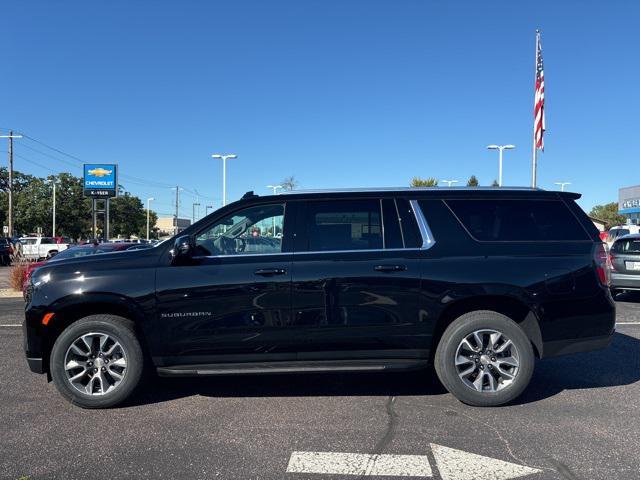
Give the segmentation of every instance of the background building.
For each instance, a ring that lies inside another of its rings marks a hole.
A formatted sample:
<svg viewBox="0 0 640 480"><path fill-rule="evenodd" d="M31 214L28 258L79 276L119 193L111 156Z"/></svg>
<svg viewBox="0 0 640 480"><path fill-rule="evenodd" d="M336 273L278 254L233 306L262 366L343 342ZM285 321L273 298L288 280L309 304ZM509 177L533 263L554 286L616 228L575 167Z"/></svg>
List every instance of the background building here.
<svg viewBox="0 0 640 480"><path fill-rule="evenodd" d="M618 213L625 216L627 219L627 223L634 224L640 224L640 185L621 188L619 190Z"/></svg>
<svg viewBox="0 0 640 480"><path fill-rule="evenodd" d="M171 236L182 231L191 225L191 220L187 218L178 218L177 220L178 228L176 233L176 221L175 217L171 216L172 217L159 217L154 227L157 228L159 237L164 237Z"/></svg>

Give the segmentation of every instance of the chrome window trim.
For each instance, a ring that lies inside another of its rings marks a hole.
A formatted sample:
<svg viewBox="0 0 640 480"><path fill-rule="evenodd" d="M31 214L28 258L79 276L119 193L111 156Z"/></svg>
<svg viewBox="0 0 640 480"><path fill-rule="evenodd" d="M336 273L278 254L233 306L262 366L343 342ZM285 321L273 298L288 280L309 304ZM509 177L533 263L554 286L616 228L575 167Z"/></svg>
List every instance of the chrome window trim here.
<svg viewBox="0 0 640 480"><path fill-rule="evenodd" d="M417 200L410 200L410 204L415 216L423 242L421 249L424 250L431 248L435 244L435 240L433 236L431 231Z"/></svg>
<svg viewBox="0 0 640 480"><path fill-rule="evenodd" d="M388 248L384 249L371 249L349 250L338 250L316 251L287 252L275 253L238 254L232 255L198 256L192 258L194 259L217 258L240 258L245 257L268 256L281 256L288 255L297 256L301 255L322 254L354 253L381 252L394 252L401 251L406 252L423 250L423 248Z"/></svg>

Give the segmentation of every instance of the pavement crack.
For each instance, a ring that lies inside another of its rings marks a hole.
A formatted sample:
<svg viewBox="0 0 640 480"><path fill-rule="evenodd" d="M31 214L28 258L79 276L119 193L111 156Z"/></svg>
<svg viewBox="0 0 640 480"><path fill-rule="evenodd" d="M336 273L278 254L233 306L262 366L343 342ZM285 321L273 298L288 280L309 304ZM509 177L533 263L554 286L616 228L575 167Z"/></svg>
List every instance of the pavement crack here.
<svg viewBox="0 0 640 480"><path fill-rule="evenodd" d="M380 455L385 451L395 436L398 424L398 415L395 409L396 396L389 396L385 404L385 408L387 419L386 429L383 436L376 444L373 451L373 454L368 462L363 474L357 478L361 480L370 475L371 471Z"/></svg>
<svg viewBox="0 0 640 480"><path fill-rule="evenodd" d="M465 418L471 421L479 424L491 430L503 444L509 456L514 461L525 466L542 470L551 471L562 474L557 469L528 463L517 456L513 451L509 440L503 436L499 429L490 423L477 419L462 411L449 406L445 407L431 404L421 404L425 406L446 411L452 411ZM565 478L571 478L570 476Z"/></svg>

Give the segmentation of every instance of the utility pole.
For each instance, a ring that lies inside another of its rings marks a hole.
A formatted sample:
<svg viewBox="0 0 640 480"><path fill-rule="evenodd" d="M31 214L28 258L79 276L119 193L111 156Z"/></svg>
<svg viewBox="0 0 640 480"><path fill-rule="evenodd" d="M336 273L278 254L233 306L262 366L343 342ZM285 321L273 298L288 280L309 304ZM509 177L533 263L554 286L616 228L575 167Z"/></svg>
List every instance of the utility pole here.
<svg viewBox="0 0 640 480"><path fill-rule="evenodd" d="M179 208L180 201L179 198L179 194L180 190L183 190L178 186L174 187L171 188L176 190L175 207L175 217L174 234L177 235L178 231Z"/></svg>
<svg viewBox="0 0 640 480"><path fill-rule="evenodd" d="M54 175L49 181L52 185L53 192L52 193L52 237L56 237L56 180Z"/></svg>
<svg viewBox="0 0 640 480"><path fill-rule="evenodd" d="M9 138L8 159L8 219L9 237L12 237L14 233L13 228L13 159L13 138L23 138L23 135L13 135L13 131L9 131L9 135L0 135L0 138Z"/></svg>

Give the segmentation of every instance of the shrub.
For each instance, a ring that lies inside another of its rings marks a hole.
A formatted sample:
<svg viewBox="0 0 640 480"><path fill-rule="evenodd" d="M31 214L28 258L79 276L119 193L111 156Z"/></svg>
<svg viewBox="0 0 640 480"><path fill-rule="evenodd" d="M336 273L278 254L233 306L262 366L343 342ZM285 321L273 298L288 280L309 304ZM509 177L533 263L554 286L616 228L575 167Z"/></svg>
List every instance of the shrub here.
<svg viewBox="0 0 640 480"><path fill-rule="evenodd" d="M24 278L25 273L29 265L25 263L18 263L11 266L10 277L10 285L14 290L21 291L23 286Z"/></svg>

